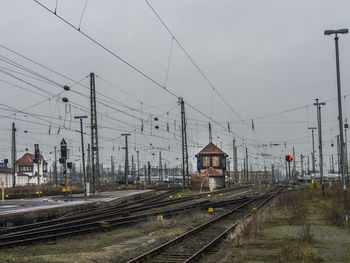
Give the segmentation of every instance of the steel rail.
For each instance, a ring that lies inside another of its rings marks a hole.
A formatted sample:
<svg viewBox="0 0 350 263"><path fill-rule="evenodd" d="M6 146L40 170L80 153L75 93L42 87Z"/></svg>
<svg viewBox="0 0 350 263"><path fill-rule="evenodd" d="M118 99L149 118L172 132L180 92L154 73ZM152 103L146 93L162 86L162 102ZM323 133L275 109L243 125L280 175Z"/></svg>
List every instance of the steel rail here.
<svg viewBox="0 0 350 263"><path fill-rule="evenodd" d="M40 228L47 226L64 225L65 223L70 224L86 222L103 219L125 214L127 215L131 213L139 212L145 210L154 208L164 206L185 202L207 196L208 192L204 193L180 198L182 199L174 199L162 201L159 201L177 190L175 189L162 194L147 198L138 200L133 202L114 206L109 208L96 209L85 213L81 213L77 215L60 218L22 225L0 230L0 234L6 234L21 231L27 230L32 231L35 229ZM232 188L211 192L212 195L217 195L221 193L239 190L247 188L248 187L238 187L236 188Z"/></svg>
<svg viewBox="0 0 350 263"><path fill-rule="evenodd" d="M101 222L95 222L79 225L71 226L49 230L41 230L33 232L16 234L1 236L0 241L4 239L4 243L0 243L0 248L31 243L35 241L41 241L60 238L62 237L76 235L94 231L102 230L105 228L101 228ZM145 214L105 221L103 222L108 224L108 228L114 228L125 225L130 225L142 221L147 220L158 215L163 215L165 218L180 214L187 211L194 210L199 208L208 206L207 201L206 201L201 204L197 204L185 207L163 211L161 211ZM236 203L242 202L242 200L237 200ZM226 201L224 205L227 205Z"/></svg>
<svg viewBox="0 0 350 263"><path fill-rule="evenodd" d="M197 233L213 224L222 220L233 213L236 212L242 208L246 207L253 202L259 199L264 198L273 198L270 196L274 196L276 195L271 195L269 194L279 188L282 190L285 188L281 187L278 187L273 189L272 189L261 196L253 198L249 200L227 212L201 225L195 228L190 230L179 236L143 254L131 260L127 261L127 263L132 263L141 262L146 260L153 256L158 254L169 247L174 245L191 236Z"/></svg>
<svg viewBox="0 0 350 263"><path fill-rule="evenodd" d="M51 228L47 227L43 227L38 229L24 231L7 234L0 236L0 240L4 241L0 245L0 247L5 247L13 245L23 244L28 243L35 240L37 241L49 239L54 237L58 237L75 234L82 234L80 233L95 231L101 229L100 222L98 221L87 223L81 224L84 222L80 221L76 225L60 226L56 225L52 225ZM246 198L240 199L234 199L229 202L228 200L223 201L219 202L214 202L209 205L209 200L193 205L162 211L158 211L150 213L133 216L119 218L106 221L110 227L117 227L121 225L127 225L134 223L154 217L158 215L162 215L166 217L175 215L185 211L201 208L201 209L206 208L209 206L215 207L220 206L224 206L229 204L240 203L246 201Z"/></svg>
<svg viewBox="0 0 350 263"><path fill-rule="evenodd" d="M234 229L244 220L249 217L255 213L268 202L281 192L283 189L283 187L280 189L275 193L266 198L263 202L258 205L255 210L250 211L249 213L245 215L236 222L231 226L220 234L212 241L208 244L203 247L193 255L191 257L184 261L184 263L187 263L192 262L196 260L200 257L212 247L225 237Z"/></svg>

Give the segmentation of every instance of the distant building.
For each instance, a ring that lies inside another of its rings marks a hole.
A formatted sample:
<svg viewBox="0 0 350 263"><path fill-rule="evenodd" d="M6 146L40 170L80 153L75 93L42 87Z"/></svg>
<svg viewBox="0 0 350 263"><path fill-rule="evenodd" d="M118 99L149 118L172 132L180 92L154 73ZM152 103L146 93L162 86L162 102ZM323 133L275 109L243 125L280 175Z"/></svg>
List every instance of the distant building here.
<svg viewBox="0 0 350 263"><path fill-rule="evenodd" d="M17 160L17 168L16 185L37 184L38 182L38 175L40 179L40 183L47 183L47 163L44 159L42 155L41 154L38 163L34 163L34 154L29 153L25 153L21 158Z"/></svg>
<svg viewBox="0 0 350 263"><path fill-rule="evenodd" d="M211 142L207 146L202 149L195 157L197 158L197 166L198 174L191 175L191 188L211 189L210 190L221 187L225 187L225 185L226 157L227 159L228 155Z"/></svg>

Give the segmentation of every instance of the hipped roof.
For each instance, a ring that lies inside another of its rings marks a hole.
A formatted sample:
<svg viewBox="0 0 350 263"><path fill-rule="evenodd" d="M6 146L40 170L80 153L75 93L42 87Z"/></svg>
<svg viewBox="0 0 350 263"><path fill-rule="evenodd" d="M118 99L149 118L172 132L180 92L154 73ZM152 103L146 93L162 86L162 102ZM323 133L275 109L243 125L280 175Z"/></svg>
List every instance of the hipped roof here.
<svg viewBox="0 0 350 263"><path fill-rule="evenodd" d="M34 158L34 154L29 153L25 153L21 158L17 160L17 164L20 165L32 165L33 163ZM41 154L40 156L40 161L42 161L43 160L43 156ZM45 160L44 161L44 163L48 163Z"/></svg>
<svg viewBox="0 0 350 263"><path fill-rule="evenodd" d="M197 158L200 155L208 155L206 154L215 155L224 155L225 157L229 156L214 144L215 143L210 142L207 146L202 149L196 156Z"/></svg>

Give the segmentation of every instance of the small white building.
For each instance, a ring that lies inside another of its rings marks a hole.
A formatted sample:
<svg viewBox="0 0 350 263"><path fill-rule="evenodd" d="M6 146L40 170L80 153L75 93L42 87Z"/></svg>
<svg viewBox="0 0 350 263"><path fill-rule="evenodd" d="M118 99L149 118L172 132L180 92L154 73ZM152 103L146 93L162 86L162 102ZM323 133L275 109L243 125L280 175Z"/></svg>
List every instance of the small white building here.
<svg viewBox="0 0 350 263"><path fill-rule="evenodd" d="M38 163L34 163L34 154L29 153L25 153L21 158L17 160L16 186L17 185L37 184L38 182L38 176L41 184L47 183L47 163L44 159L42 155L40 155L40 157L38 161Z"/></svg>

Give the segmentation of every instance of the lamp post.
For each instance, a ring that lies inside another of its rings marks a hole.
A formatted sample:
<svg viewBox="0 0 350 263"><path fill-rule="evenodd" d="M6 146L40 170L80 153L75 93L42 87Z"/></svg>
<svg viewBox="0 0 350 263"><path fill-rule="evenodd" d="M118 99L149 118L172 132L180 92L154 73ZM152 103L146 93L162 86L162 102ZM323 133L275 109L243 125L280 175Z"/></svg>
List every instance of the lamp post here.
<svg viewBox="0 0 350 263"><path fill-rule="evenodd" d="M340 138L340 143L341 165L341 170L343 186L343 191L344 211L344 218L347 222L349 219L349 217L347 209L347 192L346 188L345 167L344 143L343 123L342 114L341 93L340 72L339 57L338 34L346 34L348 33L348 29L341 29L337 30L325 30L324 33L326 35L335 35L335 42L336 64L337 83L338 103L338 110L339 114L338 118L339 122Z"/></svg>
<svg viewBox="0 0 350 263"><path fill-rule="evenodd" d="M83 172L84 188L84 196L86 199L87 195L87 187L86 183L85 166L85 156L84 149L83 132L83 127L82 120L83 118L87 118L87 116L76 116L73 118L78 119L80 119L81 135L82 159Z"/></svg>

